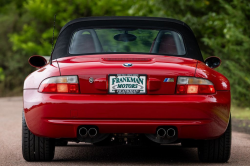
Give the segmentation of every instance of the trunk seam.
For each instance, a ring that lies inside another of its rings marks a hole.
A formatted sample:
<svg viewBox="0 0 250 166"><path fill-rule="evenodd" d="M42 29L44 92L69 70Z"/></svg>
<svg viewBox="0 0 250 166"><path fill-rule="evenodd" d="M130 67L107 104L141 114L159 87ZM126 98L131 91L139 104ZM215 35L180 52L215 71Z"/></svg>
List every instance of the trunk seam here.
<svg viewBox="0 0 250 166"><path fill-rule="evenodd" d="M61 77L61 73L59 64L57 60L56 58L56 60L58 67L60 75Z"/></svg>
<svg viewBox="0 0 250 166"><path fill-rule="evenodd" d="M197 59L196 66L194 76L195 77L198 64L198 60Z"/></svg>

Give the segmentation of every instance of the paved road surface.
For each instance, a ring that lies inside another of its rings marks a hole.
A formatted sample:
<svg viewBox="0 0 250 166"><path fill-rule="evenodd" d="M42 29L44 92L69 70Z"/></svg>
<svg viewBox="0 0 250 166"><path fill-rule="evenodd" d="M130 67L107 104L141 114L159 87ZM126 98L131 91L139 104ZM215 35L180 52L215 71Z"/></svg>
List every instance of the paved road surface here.
<svg viewBox="0 0 250 166"><path fill-rule="evenodd" d="M110 147L94 147L90 145L82 144L76 144L72 143L66 147L56 147L55 157L53 161L48 163L44 162L37 162L33 163L27 162L22 158L21 147L21 126L22 104L22 97L14 97L12 98L0 98L0 165L169 165L208 165L199 162L196 148L182 148L178 145L172 146L167 146L156 148L126 146ZM218 164L211 164L214 165L250 165L250 135L234 132L233 133L233 143L231 157L228 163Z"/></svg>

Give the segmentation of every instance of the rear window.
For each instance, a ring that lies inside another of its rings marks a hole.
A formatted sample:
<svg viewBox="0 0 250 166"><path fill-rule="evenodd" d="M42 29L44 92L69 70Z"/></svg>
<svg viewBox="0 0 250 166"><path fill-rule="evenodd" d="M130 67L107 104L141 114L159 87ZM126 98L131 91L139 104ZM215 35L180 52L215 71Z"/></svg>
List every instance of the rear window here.
<svg viewBox="0 0 250 166"><path fill-rule="evenodd" d="M183 40L180 34L174 31L168 30L143 29L127 28L106 28L104 29L85 29L75 32L71 40L71 43L69 49L69 54L82 54L105 53L149 53L154 54L181 55L185 55L186 53L184 45Z"/></svg>

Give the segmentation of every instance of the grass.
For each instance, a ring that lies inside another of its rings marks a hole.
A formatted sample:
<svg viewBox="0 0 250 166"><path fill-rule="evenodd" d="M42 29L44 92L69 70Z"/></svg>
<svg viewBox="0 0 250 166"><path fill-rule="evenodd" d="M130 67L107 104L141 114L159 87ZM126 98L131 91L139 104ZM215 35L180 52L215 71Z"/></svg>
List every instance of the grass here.
<svg viewBox="0 0 250 166"><path fill-rule="evenodd" d="M243 108L235 106L232 106L231 109L231 114L233 118L244 120L250 120L250 109L249 107Z"/></svg>

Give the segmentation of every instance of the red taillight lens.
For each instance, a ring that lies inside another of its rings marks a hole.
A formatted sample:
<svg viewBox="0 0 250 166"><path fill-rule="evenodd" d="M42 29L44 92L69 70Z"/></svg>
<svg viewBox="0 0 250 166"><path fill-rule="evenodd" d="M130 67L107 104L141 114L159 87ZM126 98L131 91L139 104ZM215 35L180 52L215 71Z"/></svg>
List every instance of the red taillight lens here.
<svg viewBox="0 0 250 166"><path fill-rule="evenodd" d="M215 93L215 90L213 85L177 85L177 88L176 93L179 94L211 94Z"/></svg>
<svg viewBox="0 0 250 166"><path fill-rule="evenodd" d="M211 94L215 93L215 89L213 84L212 82L208 80L203 78L191 77L178 77L177 84L176 93L179 94Z"/></svg>
<svg viewBox="0 0 250 166"><path fill-rule="evenodd" d="M47 79L42 82L40 86L38 91L44 93L79 93L79 88L77 76L64 76L60 77L52 77Z"/></svg>
<svg viewBox="0 0 250 166"><path fill-rule="evenodd" d="M176 93L179 94L186 94L186 85L177 85L177 89Z"/></svg>
<svg viewBox="0 0 250 166"><path fill-rule="evenodd" d="M213 85L199 85L199 93L204 94L215 93L215 89Z"/></svg>
<svg viewBox="0 0 250 166"><path fill-rule="evenodd" d="M69 84L68 87L69 93L79 93L79 85L77 84Z"/></svg>
<svg viewBox="0 0 250 166"><path fill-rule="evenodd" d="M41 84L39 88L39 92L57 92L57 84Z"/></svg>

